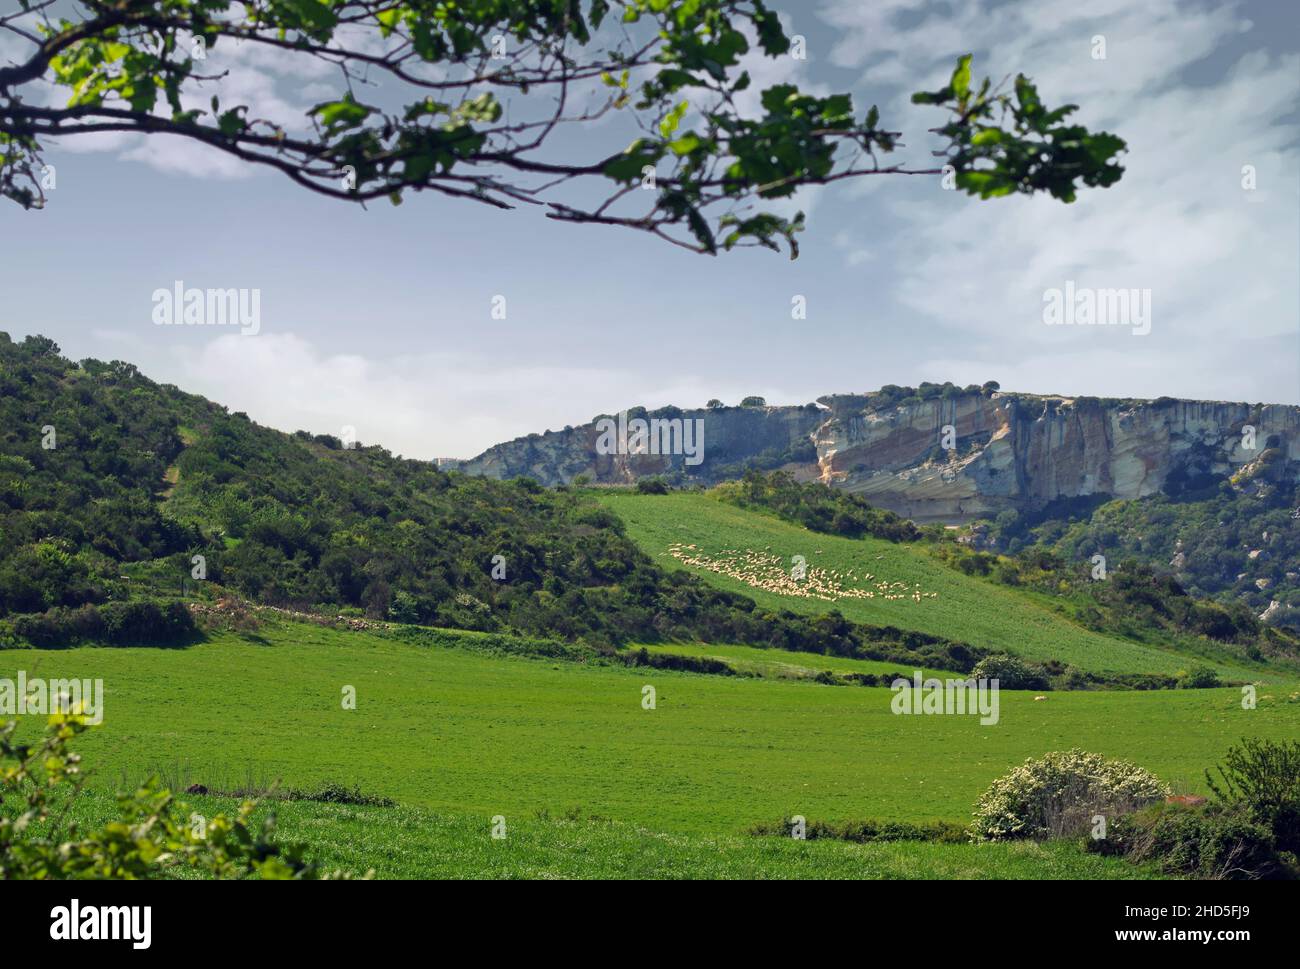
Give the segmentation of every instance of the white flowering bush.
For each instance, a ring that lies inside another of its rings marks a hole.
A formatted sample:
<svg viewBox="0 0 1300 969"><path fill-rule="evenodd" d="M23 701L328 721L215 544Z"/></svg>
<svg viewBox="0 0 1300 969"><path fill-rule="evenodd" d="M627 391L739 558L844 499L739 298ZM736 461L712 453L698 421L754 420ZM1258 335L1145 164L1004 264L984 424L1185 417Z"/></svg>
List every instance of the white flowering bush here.
<svg viewBox="0 0 1300 969"><path fill-rule="evenodd" d="M1091 829L1097 814L1109 821L1171 795L1171 788L1148 771L1133 764L1074 748L1033 758L993 782L976 803L970 833L975 840L1024 838L1041 839L1079 835Z"/></svg>

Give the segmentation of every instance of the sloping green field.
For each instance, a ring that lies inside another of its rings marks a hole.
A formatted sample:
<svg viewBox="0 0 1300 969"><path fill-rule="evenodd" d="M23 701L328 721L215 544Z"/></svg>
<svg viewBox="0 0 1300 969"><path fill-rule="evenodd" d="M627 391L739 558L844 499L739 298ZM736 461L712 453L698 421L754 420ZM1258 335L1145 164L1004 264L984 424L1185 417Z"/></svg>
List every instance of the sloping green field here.
<svg viewBox="0 0 1300 969"><path fill-rule="evenodd" d="M748 595L766 607L818 614L834 608L853 621L915 630L1039 660L1058 659L1088 671L1128 673L1173 673L1203 661L1086 630L1018 591L964 575L936 561L919 548L872 538L850 539L815 533L765 514L739 508L705 494L676 492L664 496L608 491L598 493L601 501L623 519L632 538L663 567L689 569L722 588ZM673 546L696 545L696 551L717 560L737 551L751 550L775 556L788 568L794 555L803 555L809 567L873 577L844 585L868 588L878 582L900 583L923 594L919 602L908 594L895 599L842 598L834 602L779 594L707 568L685 565L670 553ZM1213 663L1225 677L1246 681L1283 682L1267 669Z"/></svg>
<svg viewBox="0 0 1300 969"><path fill-rule="evenodd" d="M410 806L484 817L522 818L572 809L655 830L713 836L739 834L752 824L801 813L810 819L966 820L975 799L993 778L1030 756L1073 746L1134 760L1185 791L1202 791L1203 773L1240 736L1293 737L1300 733L1300 699L1264 690L1257 710L1242 711L1237 690L1053 693L1043 702L1026 693L1002 692L999 724L982 727L973 716L894 716L888 689L679 673L488 655L470 649L421 647L363 634L287 623L267 626L252 640L226 634L188 649L87 648L0 652L0 675L103 677L106 691L106 720L80 743L99 789L123 788L154 772L176 789L196 782L221 791L278 780L300 790L335 780ZM642 709L642 688L649 683L657 690L657 709ZM357 709L342 709L343 687L356 687ZM23 727L38 730L40 717L27 717Z"/></svg>

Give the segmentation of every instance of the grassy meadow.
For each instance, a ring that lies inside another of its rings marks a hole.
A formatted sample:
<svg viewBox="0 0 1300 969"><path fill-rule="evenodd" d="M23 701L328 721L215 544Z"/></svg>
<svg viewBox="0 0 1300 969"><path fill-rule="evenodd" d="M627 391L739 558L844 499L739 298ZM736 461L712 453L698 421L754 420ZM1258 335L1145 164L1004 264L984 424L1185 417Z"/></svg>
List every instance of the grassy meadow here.
<svg viewBox="0 0 1300 969"><path fill-rule="evenodd" d="M1292 682L1261 666L1206 661L1087 630L1043 605L1035 596L965 575L930 557L922 548L868 537L856 539L814 533L766 514L732 506L708 494L682 492L650 496L607 490L598 492L601 501L623 519L632 538L665 568L688 568L722 588L750 596L763 606L817 614L835 608L852 621L911 629L1037 660L1057 659L1094 672L1171 674L1200 662L1209 662L1225 677L1243 681ZM832 602L786 595L707 568L686 566L670 553L680 544L693 545L714 560L736 559L726 553L753 549L779 557L788 569L794 555L804 555L809 568L872 575L872 581L844 582L845 587L867 587L876 582L900 583L907 589L920 588L920 602L905 594L894 598L844 598Z"/></svg>
<svg viewBox="0 0 1300 969"><path fill-rule="evenodd" d="M1257 710L1243 711L1237 690L1053 693L1041 702L1028 693L1002 692L1000 723L982 727L974 717L908 717L891 714L889 690L781 680L715 676L485 654L472 648L428 648L394 641L377 634L282 622L250 635L221 634L187 649L101 648L0 651L2 675L103 677L106 697L104 723L81 740L95 790L122 789L155 772L176 789L199 783L217 791L281 784L307 790L335 780L408 806L461 815L518 819L574 811L663 832L715 837L742 834L750 825L797 813L822 821L867 818L966 821L973 802L991 780L1027 757L1072 746L1133 760L1189 793L1203 791L1203 772L1241 735L1284 738L1300 733L1300 697L1264 690ZM656 687L656 710L642 709L642 687ZM356 710L342 709L342 690L356 687Z"/></svg>

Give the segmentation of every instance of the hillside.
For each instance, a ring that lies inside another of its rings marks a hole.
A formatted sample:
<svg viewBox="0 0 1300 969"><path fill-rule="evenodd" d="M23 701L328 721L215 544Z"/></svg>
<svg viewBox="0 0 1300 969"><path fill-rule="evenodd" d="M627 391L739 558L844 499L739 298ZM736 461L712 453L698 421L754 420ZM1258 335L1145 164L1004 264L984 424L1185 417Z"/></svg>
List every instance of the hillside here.
<svg viewBox="0 0 1300 969"><path fill-rule="evenodd" d="M614 516L591 498L527 481L500 482L441 472L427 462L400 459L375 446L348 447L332 436L276 432L204 399L150 381L127 362L67 361L50 340L34 336L16 344L0 333L0 643L20 639L55 647L78 641L165 641L182 637L184 612L151 615L122 609L127 600L209 598L226 592L288 608L469 629L504 630L606 645L671 636L720 641L756 641L776 630L796 642L812 636L801 617L763 614L749 598L720 592L702 581L664 571L636 548Z"/></svg>
<svg viewBox="0 0 1300 969"><path fill-rule="evenodd" d="M1173 575L1200 595L1244 603L1273 622L1300 624L1300 407L1170 399L1126 400L1005 393L992 382L983 387L925 384L917 388L889 386L871 393L829 395L803 407L744 406L626 411L626 420L698 422L700 453L606 453L597 422L502 443L459 466L467 473L502 479L524 474L544 483L626 484L658 476L672 484L711 484L739 478L748 470L785 469L801 480L825 483L916 521L966 524L985 518L977 540L1007 551L1039 541L1058 552L1132 557ZM651 425L648 448L672 441L673 424ZM1103 520L1089 526L1090 516L1104 504Z"/></svg>
<svg viewBox="0 0 1300 969"><path fill-rule="evenodd" d="M766 514L734 506L707 492L648 495L609 491L600 499L627 523L629 534L659 562L700 575L722 588L752 595L761 605L814 613L834 607L849 621L916 630L936 636L961 639L983 649L1016 653L1037 660L1057 660L1087 671L1125 673L1172 673L1197 660L1193 656L1095 632L1073 623L1029 592L1000 586L945 566L921 546L866 537L855 539L814 533ZM846 595L830 601L798 595L786 580L795 556L802 555L815 581L823 572L852 577L839 582L839 589L872 591L870 598ZM1214 649L1207 642L1203 658L1234 679L1253 680L1269 667L1248 661L1242 653Z"/></svg>

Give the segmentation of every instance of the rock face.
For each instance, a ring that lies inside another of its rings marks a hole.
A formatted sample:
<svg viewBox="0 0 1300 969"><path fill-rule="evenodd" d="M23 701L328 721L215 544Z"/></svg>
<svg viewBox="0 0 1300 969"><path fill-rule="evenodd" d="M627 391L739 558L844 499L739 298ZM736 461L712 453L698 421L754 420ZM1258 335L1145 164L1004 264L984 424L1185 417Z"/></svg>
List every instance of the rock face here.
<svg viewBox="0 0 1300 969"><path fill-rule="evenodd" d="M461 466L466 473L501 477L528 476L548 485L567 483L584 474L595 483L627 483L652 475L709 483L739 477L748 467L788 469L804 480L817 480L861 495L872 503L920 521L960 522L1006 509L1036 507L1053 500L1094 496L1137 498L1226 477L1296 475L1300 460L1300 407L1165 399L1149 401L1054 397L950 388L944 395L900 397L899 392L828 396L803 407L724 408L711 410L632 412L628 416L701 421L704 446L697 465L681 454L613 453L602 442L598 423L500 444Z"/></svg>
<svg viewBox="0 0 1300 969"><path fill-rule="evenodd" d="M741 476L749 466L778 467L799 463L815 469L817 456L811 437L826 419L827 410L812 403L803 407L763 407L684 410L668 408L652 412L634 408L625 413L628 425L635 419L677 422L679 427L689 420L702 432L703 447L698 448L699 464L682 448L646 446L640 454L631 435L618 435L618 415L605 415L588 424L560 431L535 434L497 445L460 465L462 472L498 478L530 477L545 485L568 484L580 475L588 475L594 483L627 484L644 477L670 475L710 483ZM612 423L615 431L613 448L601 438Z"/></svg>

